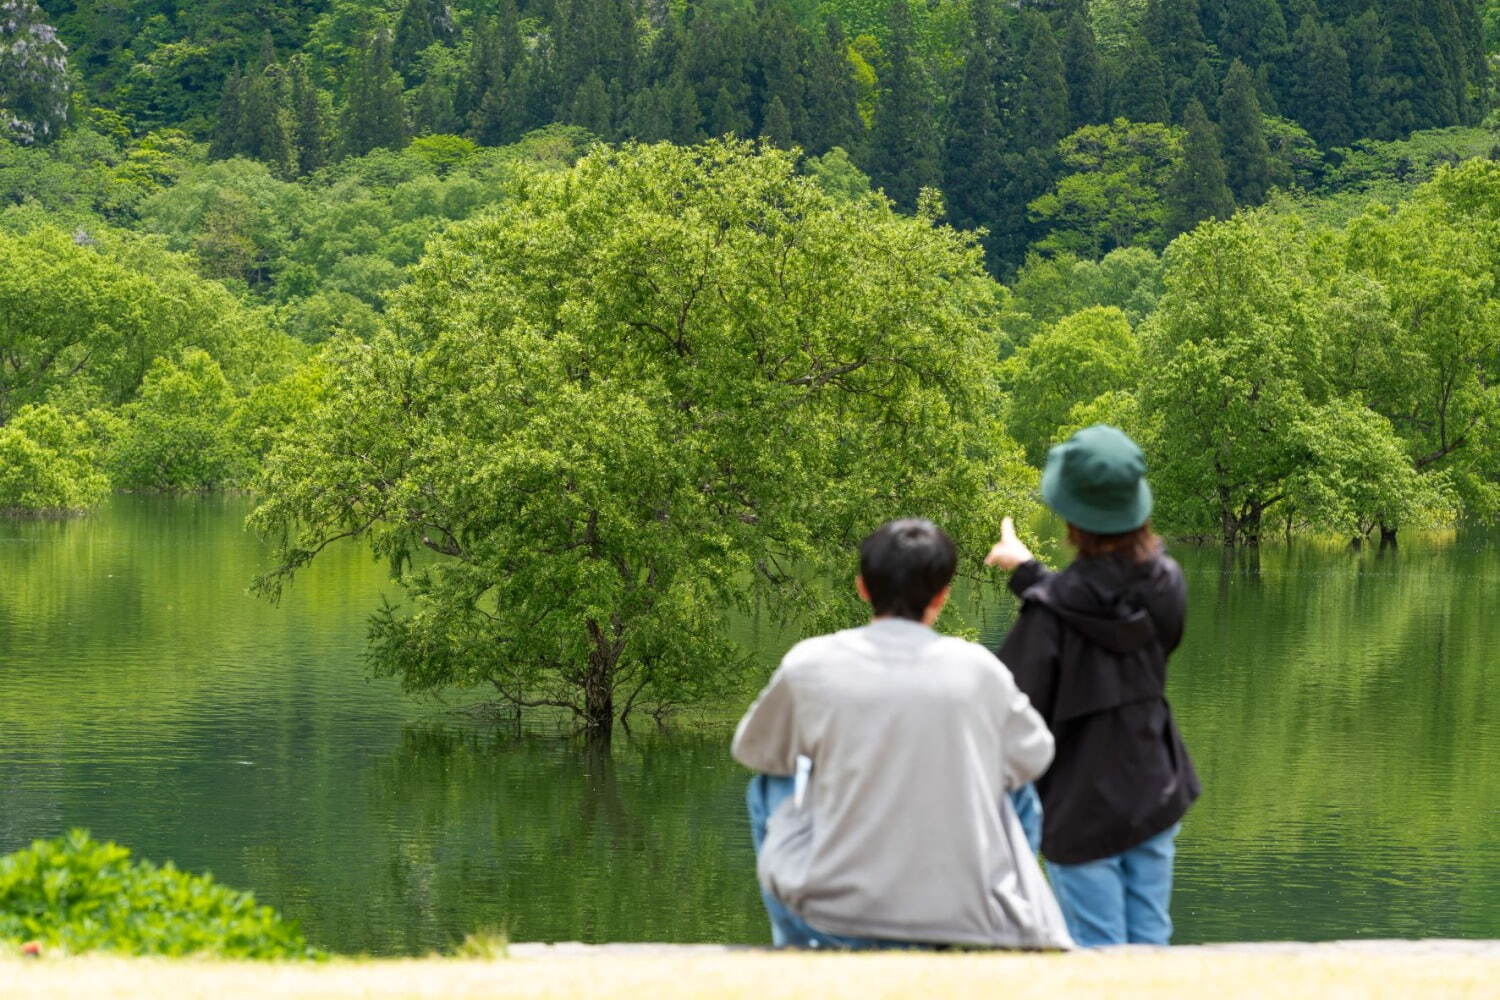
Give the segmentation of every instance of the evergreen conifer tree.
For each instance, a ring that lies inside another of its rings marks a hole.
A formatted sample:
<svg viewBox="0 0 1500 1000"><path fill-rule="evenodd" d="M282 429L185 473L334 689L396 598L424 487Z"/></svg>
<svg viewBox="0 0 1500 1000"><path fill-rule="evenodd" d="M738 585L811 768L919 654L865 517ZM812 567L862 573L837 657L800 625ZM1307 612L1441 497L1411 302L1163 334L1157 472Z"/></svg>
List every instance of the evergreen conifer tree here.
<svg viewBox="0 0 1500 1000"><path fill-rule="evenodd" d="M1460 21L1455 4L1456 0L1425 0L1419 6L1424 24L1432 35L1442 58L1442 75L1451 93L1455 117L1446 124L1456 124L1469 122L1471 72ZM1457 0L1471 5L1474 0Z"/></svg>
<svg viewBox="0 0 1500 1000"><path fill-rule="evenodd" d="M1217 131L1199 102L1192 99L1184 113L1182 124L1186 131L1183 158L1169 186L1168 236L1173 237L1189 230L1205 219L1223 219L1233 214L1235 204L1225 180L1226 174Z"/></svg>
<svg viewBox="0 0 1500 1000"><path fill-rule="evenodd" d="M1111 74L1114 82L1110 104L1112 117L1141 122L1168 122L1170 118L1165 82L1161 64L1148 41L1137 33L1122 50Z"/></svg>
<svg viewBox="0 0 1500 1000"><path fill-rule="evenodd" d="M778 94L771 98L765 108L760 133L762 137L774 145L783 148L790 148L793 144L792 126L786 108Z"/></svg>
<svg viewBox="0 0 1500 1000"><path fill-rule="evenodd" d="M792 19L790 7L782 0L760 0L757 10L756 45L751 74L751 105L761 121L760 134L766 135L771 101L780 99L781 107L777 115L785 117L785 122L777 122L776 140L778 145L788 146L805 135L807 112L807 85L803 63L805 45L802 33Z"/></svg>
<svg viewBox="0 0 1500 1000"><path fill-rule="evenodd" d="M1270 153L1264 133L1262 114L1256 94L1254 77L1244 63L1236 58L1226 75L1219 104L1219 119L1227 184L1238 205L1257 205L1264 200L1271 185L1271 168Z"/></svg>
<svg viewBox="0 0 1500 1000"><path fill-rule="evenodd" d="M404 146L407 136L401 79L391 66L391 38L387 31L381 30L374 33L366 43L350 83L341 122L341 148L345 155L361 155L377 148L399 149Z"/></svg>
<svg viewBox="0 0 1500 1000"><path fill-rule="evenodd" d="M952 103L950 124L943 153L943 184L948 219L960 229L993 228L1000 214L1005 180L1004 166L1007 147L998 112L994 83L996 72L996 13L993 0L971 0L970 25L958 91Z"/></svg>
<svg viewBox="0 0 1500 1000"><path fill-rule="evenodd" d="M681 72L674 74L666 83L665 104L670 128L665 137L676 144L685 145L700 141L706 137L700 128L701 114L695 93Z"/></svg>
<svg viewBox="0 0 1500 1000"><path fill-rule="evenodd" d="M1070 125L1075 129L1084 125L1102 123L1109 117L1105 97L1103 66L1096 39L1085 10L1074 13L1067 23L1061 42L1062 57L1066 68L1066 77Z"/></svg>
<svg viewBox="0 0 1500 1000"><path fill-rule="evenodd" d="M1302 20L1294 37L1294 69L1287 92L1290 115L1324 147L1347 146L1353 137L1348 118L1351 101L1349 62L1335 28L1308 14Z"/></svg>
<svg viewBox="0 0 1500 1000"><path fill-rule="evenodd" d="M244 78L239 66L235 64L226 76L222 89L213 138L210 144L209 154L212 159L225 159L237 154L241 132L242 98L244 87Z"/></svg>
<svg viewBox="0 0 1500 1000"><path fill-rule="evenodd" d="M612 102L602 78L597 71L588 76L575 94L569 116L569 120L588 129L600 138L609 139L614 135Z"/></svg>
<svg viewBox="0 0 1500 1000"><path fill-rule="evenodd" d="M1043 14L1033 10L1023 10L1019 16L1024 49L1021 79L1015 107L1017 133L1023 140L1019 145L1049 152L1069 130L1069 94L1062 56L1049 21ZM1050 177L1040 189L1050 186Z"/></svg>
<svg viewBox="0 0 1500 1000"><path fill-rule="evenodd" d="M416 82L415 69L418 56L434 43L450 43L457 35L452 11L448 7L446 0L408 0L396 23L393 45L393 63L408 82Z"/></svg>
<svg viewBox="0 0 1500 1000"><path fill-rule="evenodd" d="M277 62L271 34L267 32L263 37L261 50L256 67L241 83L237 137L233 152L264 162L279 176L293 176L296 171L296 156L293 121L290 109L289 90L284 72Z"/></svg>
<svg viewBox="0 0 1500 1000"><path fill-rule="evenodd" d="M1211 55L1198 16L1198 0L1148 0L1143 26L1146 37L1160 62L1169 102L1180 101L1170 105L1173 113L1182 113L1193 96L1192 80L1199 63Z"/></svg>
<svg viewBox="0 0 1500 1000"><path fill-rule="evenodd" d="M326 125L320 95L307 73L304 57L297 55L289 61L290 93L291 107L294 121L293 132L298 175L310 173L325 165L327 153Z"/></svg>
<svg viewBox="0 0 1500 1000"><path fill-rule="evenodd" d="M1353 134L1388 139L1394 137L1394 131L1387 119L1390 85L1385 75L1385 67L1390 47L1388 32L1377 11L1369 9L1346 22L1341 33L1341 43L1347 55L1350 81L1349 126Z"/></svg>
<svg viewBox="0 0 1500 1000"><path fill-rule="evenodd" d="M1389 14L1390 44L1384 69L1390 100L1387 116L1394 135L1403 137L1416 130L1440 127L1457 121L1458 113L1448 69L1443 54L1416 5L1400 0L1393 0Z"/></svg>
<svg viewBox="0 0 1500 1000"><path fill-rule="evenodd" d="M1284 64L1289 53L1289 33L1279 0L1215 0L1203 5L1201 20L1206 37L1214 42L1222 58L1227 61L1240 60L1248 66L1255 66L1263 63Z"/></svg>
<svg viewBox="0 0 1500 1000"><path fill-rule="evenodd" d="M807 103L805 132L803 138L809 153L819 155L836 146L849 150L857 149L862 141L864 128L858 112L858 96L847 52L848 43L837 20L829 18L820 37L812 44L807 67Z"/></svg>
<svg viewBox="0 0 1500 1000"><path fill-rule="evenodd" d="M871 137L870 170L872 179L900 209L910 211L915 208L920 189L937 183L941 174L934 123L934 109L927 76L916 47L916 32L907 0L892 0L887 16L889 71L884 80Z"/></svg>
<svg viewBox="0 0 1500 1000"><path fill-rule="evenodd" d="M736 99L728 85L721 85L715 95L713 103L707 122L707 127L713 137L728 135L747 137L752 135L751 123L741 104Z"/></svg>

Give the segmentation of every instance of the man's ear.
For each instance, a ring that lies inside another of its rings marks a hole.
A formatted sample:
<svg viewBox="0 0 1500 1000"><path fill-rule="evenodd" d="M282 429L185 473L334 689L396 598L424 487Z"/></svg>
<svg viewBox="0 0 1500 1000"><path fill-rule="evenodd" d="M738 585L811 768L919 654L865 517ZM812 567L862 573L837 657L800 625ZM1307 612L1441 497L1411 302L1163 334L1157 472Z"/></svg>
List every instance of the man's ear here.
<svg viewBox="0 0 1500 1000"><path fill-rule="evenodd" d="M861 575L857 574L855 578L855 588L860 598L867 603L871 603L871 597L867 586Z"/></svg>
<svg viewBox="0 0 1500 1000"><path fill-rule="evenodd" d="M931 625L935 623L939 617L951 594L951 585L938 593L929 603L925 611L923 619L924 624Z"/></svg>

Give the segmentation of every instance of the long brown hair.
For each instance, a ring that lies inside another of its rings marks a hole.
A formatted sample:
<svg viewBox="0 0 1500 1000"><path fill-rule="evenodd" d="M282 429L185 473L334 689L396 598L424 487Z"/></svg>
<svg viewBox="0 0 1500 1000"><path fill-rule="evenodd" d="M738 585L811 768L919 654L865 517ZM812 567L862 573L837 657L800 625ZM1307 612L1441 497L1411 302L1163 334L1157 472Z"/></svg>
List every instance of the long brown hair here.
<svg viewBox="0 0 1500 1000"><path fill-rule="evenodd" d="M1137 563L1145 562L1159 554L1162 548L1161 538L1156 535L1148 521L1137 529L1119 534L1100 534L1086 531L1069 522L1067 526L1067 538L1080 557L1095 557L1109 555L1122 555Z"/></svg>

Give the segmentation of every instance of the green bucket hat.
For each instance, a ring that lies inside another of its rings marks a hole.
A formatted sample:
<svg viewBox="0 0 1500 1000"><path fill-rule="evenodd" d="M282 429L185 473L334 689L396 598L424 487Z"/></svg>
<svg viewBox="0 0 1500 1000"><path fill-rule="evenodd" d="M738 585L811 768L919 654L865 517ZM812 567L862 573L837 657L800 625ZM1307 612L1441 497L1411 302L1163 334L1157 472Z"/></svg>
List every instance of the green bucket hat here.
<svg viewBox="0 0 1500 1000"><path fill-rule="evenodd" d="M1145 524L1152 510L1153 496L1145 477L1146 463L1140 447L1118 428L1100 424L1078 431L1067 442L1050 448L1042 477L1041 492L1047 506L1080 529L1097 534L1119 534L1135 530Z"/></svg>

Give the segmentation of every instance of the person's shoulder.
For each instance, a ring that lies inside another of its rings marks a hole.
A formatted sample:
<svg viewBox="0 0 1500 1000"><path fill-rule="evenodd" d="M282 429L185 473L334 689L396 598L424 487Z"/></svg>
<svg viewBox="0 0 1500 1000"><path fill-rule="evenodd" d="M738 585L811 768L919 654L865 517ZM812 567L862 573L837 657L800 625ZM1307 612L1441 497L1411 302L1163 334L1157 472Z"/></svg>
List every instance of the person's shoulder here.
<svg viewBox="0 0 1500 1000"><path fill-rule="evenodd" d="M1149 578L1155 587L1162 590L1180 589L1185 586L1184 575L1179 563L1164 551L1160 551L1146 563Z"/></svg>
<svg viewBox="0 0 1500 1000"><path fill-rule="evenodd" d="M780 667L783 671L795 673L828 661L840 653L840 641L845 632L834 632L806 638L799 641L783 656Z"/></svg>
<svg viewBox="0 0 1500 1000"><path fill-rule="evenodd" d="M953 636L943 636L938 639L934 647L934 652L950 663L962 664L983 674L1009 680L1011 675L994 651L976 642Z"/></svg>

